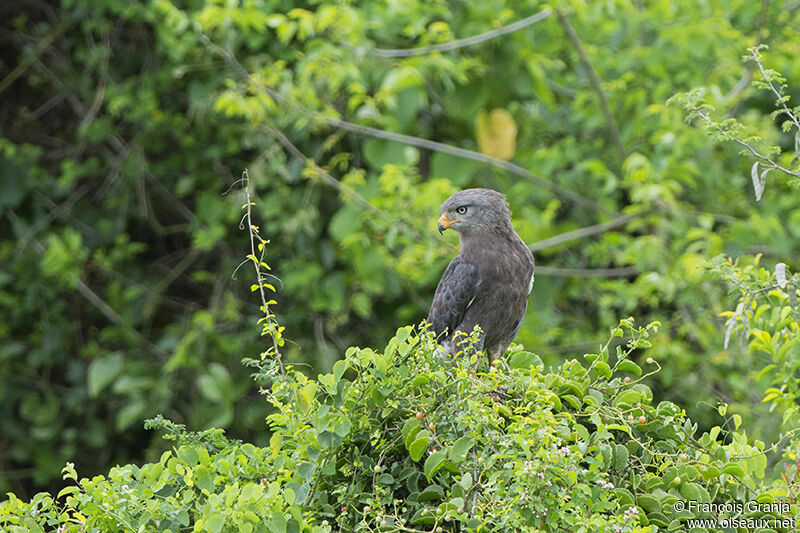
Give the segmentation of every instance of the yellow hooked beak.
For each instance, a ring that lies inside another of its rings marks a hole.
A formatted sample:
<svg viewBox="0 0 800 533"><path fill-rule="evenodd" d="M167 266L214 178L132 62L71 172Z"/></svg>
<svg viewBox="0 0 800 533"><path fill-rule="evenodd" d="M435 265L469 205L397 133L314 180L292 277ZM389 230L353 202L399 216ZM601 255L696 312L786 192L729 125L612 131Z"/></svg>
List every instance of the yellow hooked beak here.
<svg viewBox="0 0 800 533"><path fill-rule="evenodd" d="M442 234L444 230L448 229L454 224L461 221L459 220L452 220L448 218L446 214L442 214L438 222L438 231Z"/></svg>

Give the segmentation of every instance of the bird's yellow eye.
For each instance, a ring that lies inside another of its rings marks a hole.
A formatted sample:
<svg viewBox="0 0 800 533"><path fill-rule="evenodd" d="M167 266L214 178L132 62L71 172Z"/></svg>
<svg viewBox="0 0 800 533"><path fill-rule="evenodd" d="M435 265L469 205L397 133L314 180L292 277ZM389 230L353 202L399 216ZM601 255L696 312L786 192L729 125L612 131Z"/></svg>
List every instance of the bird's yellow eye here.
<svg viewBox="0 0 800 533"><path fill-rule="evenodd" d="M463 206L457 208L457 213L462 215L466 213L467 211L467 207Z"/></svg>

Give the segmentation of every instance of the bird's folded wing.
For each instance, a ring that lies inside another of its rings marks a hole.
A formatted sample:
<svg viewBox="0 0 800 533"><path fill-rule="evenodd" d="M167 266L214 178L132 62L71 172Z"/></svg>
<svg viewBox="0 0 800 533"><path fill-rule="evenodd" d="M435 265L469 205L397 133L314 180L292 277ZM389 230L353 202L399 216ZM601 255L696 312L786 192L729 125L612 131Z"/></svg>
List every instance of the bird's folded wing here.
<svg viewBox="0 0 800 533"><path fill-rule="evenodd" d="M477 268L472 264L464 262L459 256L452 261L445 271L437 287L428 317L428 321L433 327L434 332L439 336L446 331L448 336L452 334L463 319L467 309L474 300L477 294L477 290L480 280Z"/></svg>

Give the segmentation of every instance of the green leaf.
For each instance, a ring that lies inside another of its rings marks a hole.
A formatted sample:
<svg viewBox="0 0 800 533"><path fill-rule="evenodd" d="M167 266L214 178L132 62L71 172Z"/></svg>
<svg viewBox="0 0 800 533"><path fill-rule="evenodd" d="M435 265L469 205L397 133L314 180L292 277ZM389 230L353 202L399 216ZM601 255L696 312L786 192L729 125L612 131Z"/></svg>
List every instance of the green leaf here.
<svg viewBox="0 0 800 533"><path fill-rule="evenodd" d="M347 436L351 429L352 425L350 420L347 416L343 416L334 426L333 431L338 435L343 438Z"/></svg>
<svg viewBox="0 0 800 533"><path fill-rule="evenodd" d="M610 423L606 425L606 429L611 430L617 430L625 433L629 435L630 435L630 430L627 426L620 424L612 423Z"/></svg>
<svg viewBox="0 0 800 533"><path fill-rule="evenodd" d="M632 361L628 359L624 359L619 361L617 365L617 369L622 371L626 371L634 373L638 376L642 376L642 371L641 367Z"/></svg>
<svg viewBox="0 0 800 533"><path fill-rule="evenodd" d="M391 474L385 473L380 475L376 477L376 483L386 485L390 485L394 483L395 481L394 477Z"/></svg>
<svg viewBox="0 0 800 533"><path fill-rule="evenodd" d="M746 476L746 474L743 468L739 464L733 463L728 463L721 469L721 474L727 474L736 476L741 478Z"/></svg>
<svg viewBox="0 0 800 533"><path fill-rule="evenodd" d="M428 447L429 439L427 435L425 435L413 441L409 448L409 452L412 460L417 461L419 460L427 448Z"/></svg>
<svg viewBox="0 0 800 533"><path fill-rule="evenodd" d="M430 380L428 376L424 374L421 374L417 376L412 380L412 385L415 386L423 386L428 384Z"/></svg>
<svg viewBox="0 0 800 533"><path fill-rule="evenodd" d="M562 400L569 404L576 410L580 410L581 406L581 401L575 396L570 394L566 394L560 396Z"/></svg>
<svg viewBox="0 0 800 533"><path fill-rule="evenodd" d="M123 359L122 354L115 352L104 358L94 360L90 365L87 374L87 387L90 396L94 398L119 375L123 367Z"/></svg>
<svg viewBox="0 0 800 533"><path fill-rule="evenodd" d="M368 139L363 143L364 151L364 155L367 161L377 169L381 169L388 164L401 164L405 162L405 151L406 145L401 143L377 139ZM360 209L356 209L356 212L360 213Z"/></svg>
<svg viewBox="0 0 800 533"><path fill-rule="evenodd" d="M426 477L430 481L438 469L443 465L446 458L446 455L444 451L437 451L429 456L426 460L424 464L424 472Z"/></svg>
<svg viewBox="0 0 800 533"><path fill-rule="evenodd" d="M614 470L621 471L626 468L628 461L629 453L627 448L621 444L616 444L614 448L614 455L613 459L614 465Z"/></svg>
<svg viewBox="0 0 800 533"><path fill-rule="evenodd" d="M336 394L336 385L337 381L333 374L320 374L318 377L318 382L325 386L326 389L329 394Z"/></svg>
<svg viewBox="0 0 800 533"><path fill-rule="evenodd" d="M647 520L652 524L661 527L665 528L669 525L669 520L663 513L656 511L652 512L647 512Z"/></svg>
<svg viewBox="0 0 800 533"><path fill-rule="evenodd" d="M145 402L141 399L137 399L125 405L117 414L116 426L119 431L129 428L135 421L141 423L141 419L145 416L146 407Z"/></svg>
<svg viewBox="0 0 800 533"><path fill-rule="evenodd" d="M421 429L422 426L421 421L415 418L409 418L404 424L402 430L402 434L407 450L416 435Z"/></svg>
<svg viewBox="0 0 800 533"><path fill-rule="evenodd" d="M650 495L646 494L641 494L637 499L637 505L643 509L648 513L661 511L661 506L658 500L654 497Z"/></svg>
<svg viewBox="0 0 800 533"><path fill-rule="evenodd" d="M625 507L633 505L634 501L634 498L632 493L626 489L620 488L613 489L613 494L615 498L619 503L620 507Z"/></svg>
<svg viewBox="0 0 800 533"><path fill-rule="evenodd" d="M283 435L277 431L272 434L269 442L272 453L273 458L277 456L280 451L282 444L283 439Z"/></svg>
<svg viewBox="0 0 800 533"><path fill-rule="evenodd" d="M709 502L710 498L708 492L703 487L696 483L690 482L683 482L680 487L680 492L682 496L688 500L703 502Z"/></svg>
<svg viewBox="0 0 800 533"><path fill-rule="evenodd" d="M270 518L267 522L267 526L270 533L286 533L287 529L287 522L286 518L283 513L284 512L274 512Z"/></svg>
<svg viewBox="0 0 800 533"><path fill-rule="evenodd" d="M333 374L334 378L337 382L341 379L348 367L348 363L346 359L344 360L340 360L333 364Z"/></svg>
<svg viewBox="0 0 800 533"><path fill-rule="evenodd" d="M310 408L315 397L317 388L317 384L311 381L296 391L297 408L303 413L307 413Z"/></svg>
<svg viewBox="0 0 800 533"><path fill-rule="evenodd" d="M600 361L602 362L597 362L594 366L594 368L600 376L602 376L609 380L612 376L612 372L610 367L607 363Z"/></svg>
<svg viewBox="0 0 800 533"><path fill-rule="evenodd" d="M449 458L453 463L458 464L464 461L468 453L475 444L475 440L469 435L464 435L455 441L448 451Z"/></svg>
<svg viewBox="0 0 800 533"><path fill-rule="evenodd" d="M206 518L205 527L206 530L212 533L218 533L221 531L224 524L224 519L223 515L218 513L214 513Z"/></svg>
<svg viewBox="0 0 800 533"><path fill-rule="evenodd" d="M544 366L540 357L533 353L524 351L513 354L507 363L511 369L519 369L526 370L531 366L537 367Z"/></svg>
<svg viewBox="0 0 800 533"><path fill-rule="evenodd" d="M79 487L72 485L65 487L59 491L56 497L57 499L61 499L64 496L74 494L80 491ZM11 497L15 496L12 493L6 493L12 500L16 499Z"/></svg>
<svg viewBox="0 0 800 533"><path fill-rule="evenodd" d="M465 186L480 166L474 161L437 151L432 154L431 161L431 177L438 178L446 178L458 186Z"/></svg>
<svg viewBox="0 0 800 533"><path fill-rule="evenodd" d="M600 452L600 457L602 457L604 467L607 468L611 466L612 452L611 446L604 442L597 445Z"/></svg>
<svg viewBox="0 0 800 533"><path fill-rule="evenodd" d="M419 495L418 499L420 502L427 501L435 500L439 500L443 498L444 494L442 487L435 485L428 485Z"/></svg>
<svg viewBox="0 0 800 533"><path fill-rule="evenodd" d="M199 459L198 454L195 448L187 445L184 445L179 447L177 451L177 455L186 465L190 467L194 467L198 463Z"/></svg>
<svg viewBox="0 0 800 533"><path fill-rule="evenodd" d="M207 469L204 467L198 467L195 472L197 477L195 483L197 487L208 492L213 494L215 485L213 480L208 473Z"/></svg>
<svg viewBox="0 0 800 533"><path fill-rule="evenodd" d="M638 404L642 399L641 393L635 390L630 389L621 391L614 399L612 404L615 406L623 405L632 406Z"/></svg>

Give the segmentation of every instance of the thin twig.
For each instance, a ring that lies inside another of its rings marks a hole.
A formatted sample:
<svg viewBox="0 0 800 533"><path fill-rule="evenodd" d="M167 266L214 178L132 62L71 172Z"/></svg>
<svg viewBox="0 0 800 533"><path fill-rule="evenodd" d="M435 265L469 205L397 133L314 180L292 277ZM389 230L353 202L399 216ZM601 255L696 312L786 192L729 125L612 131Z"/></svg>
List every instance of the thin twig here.
<svg viewBox="0 0 800 533"><path fill-rule="evenodd" d="M376 208L354 191L346 187L309 159L289 141L283 133L271 126L267 126L268 131L292 154L306 163L311 163L315 171L328 183L339 191L349 195L364 207L377 214L386 215L386 213ZM630 266L604 269L579 269L548 267L536 267L536 273L544 276L565 277L627 277L639 273L636 269ZM641 214L634 214L621 217L608 222L570 232L536 243L530 247L533 252L558 243L602 232L624 224L631 220L641 216ZM415 237L424 238L421 234L415 233Z"/></svg>
<svg viewBox="0 0 800 533"><path fill-rule="evenodd" d="M632 266L628 266L612 268L584 269L576 268L564 268L536 266L535 271L535 275L558 277L628 277L638 274L638 269Z"/></svg>
<svg viewBox="0 0 800 533"><path fill-rule="evenodd" d="M698 107L690 104L690 109L712 126L726 139L735 142L749 151L753 156L773 169L778 170L794 177L800 178L800 173L795 172L784 167L774 161L770 158L761 154L757 151L749 144L731 135Z"/></svg>
<svg viewBox="0 0 800 533"><path fill-rule="evenodd" d="M29 228L24 236L17 242L16 250L18 253L24 250L33 240L38 233L46 228L55 220L71 209L75 203L90 191L93 187L93 183L86 183L77 189L62 203L50 206L47 216L38 221Z"/></svg>
<svg viewBox="0 0 800 533"><path fill-rule="evenodd" d="M484 42L499 36L505 35L524 28L548 17L551 13L551 9L546 9L538 13L518 21L487 32L466 38L456 40L446 43L417 48L403 49L373 49L373 54L380 57L390 58L407 57L423 55L433 52L438 52L449 51L468 46Z"/></svg>
<svg viewBox="0 0 800 533"><path fill-rule="evenodd" d="M370 204L365 198L349 187L348 187L332 176L304 154L280 131L271 126L267 125L267 129L287 151L307 165L311 165L314 170L326 183L335 188L341 193L347 195L357 203L375 215L379 215L386 219L390 219L394 218L388 213ZM409 231L413 238L418 241L431 235L424 236L407 225L395 219L395 225L404 231Z"/></svg>
<svg viewBox="0 0 800 533"><path fill-rule="evenodd" d="M761 35L765 36L769 32L764 31L770 2L769 0L762 0L761 9L757 21L756 28L754 34L757 38L757 42L765 42Z"/></svg>
<svg viewBox="0 0 800 533"><path fill-rule="evenodd" d="M269 308L266 297L262 273L261 272L261 261L256 254L256 247L255 240L258 230L252 223L251 214L252 203L250 189L249 191L250 181L248 172L245 170L242 176L244 183L244 190L246 198L246 216L247 228L250 239L251 254L250 258L254 266L259 293L262 305L262 310L268 323L272 323L277 328L281 327L276 322ZM273 353L279 365L281 376L285 377L285 371L284 366L280 352L276 333L269 334L273 344Z"/></svg>
<svg viewBox="0 0 800 533"><path fill-rule="evenodd" d="M568 241L593 235L613 229L626 224L633 219L643 216L645 213L636 213L638 214L625 215L612 220L560 234L550 238L539 241L530 245L529 248L532 252L555 246Z"/></svg>
<svg viewBox="0 0 800 533"><path fill-rule="evenodd" d="M749 65L745 67L745 71L741 78L737 82L734 86L723 98L723 102L728 102L732 100L743 90L749 85L752 78L752 67Z"/></svg>
<svg viewBox="0 0 800 533"><path fill-rule="evenodd" d="M306 156L279 130L267 124L266 128L272 136L276 138L281 145L295 157L300 160L306 165L311 164L316 173L327 183L342 193L348 196L366 209L376 214L383 214L383 212L368 202L367 200L352 189L343 184L320 167L312 160Z"/></svg>
<svg viewBox="0 0 800 533"><path fill-rule="evenodd" d="M140 139L144 137L143 133L139 131L129 144L119 136L115 134L110 137L109 142L116 150L116 162L105 184L99 188L95 195L102 194L105 188L116 179L118 173L125 159L134 147L139 144ZM145 174L158 191L168 199L179 213L188 221L196 223L203 229L207 229L206 225L182 202L171 193L149 170L145 161ZM37 60L36 64L59 90L60 94L66 95L66 99L72 106L75 113L84 116L87 112L87 107L81 102L70 88L66 86L59 76L52 72L45 64ZM112 153L110 149L106 148L107 152Z"/></svg>
<svg viewBox="0 0 800 533"><path fill-rule="evenodd" d="M564 30L578 53L581 62L589 78L591 84L598 97L605 120L618 154L621 161L625 159L626 153L617 124L611 112L604 94L600 80L585 51L574 29L561 11L557 9L556 14Z"/></svg>
<svg viewBox="0 0 800 533"><path fill-rule="evenodd" d="M259 81L260 87L277 103L289 105L306 115L332 126L360 135L394 141L448 154L457 157L473 160L494 166L538 184L563 197L568 198L576 203L593 209L607 215L616 216L617 214L603 207L589 199L542 178L515 164L477 152L409 135L395 133L356 124L321 114L298 104L293 103ZM200 33L199 37L202 42L222 55L239 73L248 82L254 81L249 73L229 50L213 42L204 34Z"/></svg>
<svg viewBox="0 0 800 533"><path fill-rule="evenodd" d="M0 82L0 94L7 88L28 69L51 44L58 37L68 28L71 22L65 20L55 28L53 32L45 38L39 41L32 58L25 59Z"/></svg>
<svg viewBox="0 0 800 533"><path fill-rule="evenodd" d="M770 78L769 78L762 65L755 50L750 49L750 52L754 59L765 81L777 99L777 103L782 107L784 112L794 124L800 133L800 123L798 120L786 104L786 99L777 88L776 89Z"/></svg>
<svg viewBox="0 0 800 533"><path fill-rule="evenodd" d="M534 174L516 164L481 153L413 136L396 133L351 123L340 119L325 117L320 117L330 125L358 134L394 141L418 147L484 163L497 167L542 186L563 197L568 198L578 204L594 209L607 215L617 215L593 201Z"/></svg>
<svg viewBox="0 0 800 533"><path fill-rule="evenodd" d="M103 36L103 42L106 49L107 53L103 59L100 70L100 78L94 99L88 111L85 115L80 124L79 129L84 129L90 125L94 120L101 106L104 99L108 76L108 69L111 53L110 38L107 31Z"/></svg>
<svg viewBox="0 0 800 533"><path fill-rule="evenodd" d="M595 349L599 346L603 345L604 340L597 340L578 343L553 346L546 346L536 347L529 350L535 353L555 353L578 352ZM606 346L614 347L626 343L631 340L631 337L618 337L608 342Z"/></svg>
<svg viewBox="0 0 800 533"><path fill-rule="evenodd" d="M76 291L83 297L93 305L112 323L123 328L146 346L152 352L156 355L163 357L170 355L159 347L147 340L144 336L131 326L126 323L122 316L117 313L114 309L101 298L87 285L82 280L78 279L76 283ZM45 246L37 239L33 238L30 242L35 250L39 255L43 255L46 251ZM19 219L14 211L10 209L7 212L10 219L13 223L18 223Z"/></svg>

